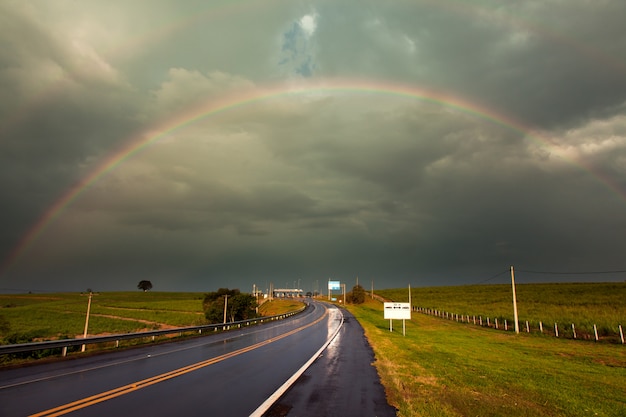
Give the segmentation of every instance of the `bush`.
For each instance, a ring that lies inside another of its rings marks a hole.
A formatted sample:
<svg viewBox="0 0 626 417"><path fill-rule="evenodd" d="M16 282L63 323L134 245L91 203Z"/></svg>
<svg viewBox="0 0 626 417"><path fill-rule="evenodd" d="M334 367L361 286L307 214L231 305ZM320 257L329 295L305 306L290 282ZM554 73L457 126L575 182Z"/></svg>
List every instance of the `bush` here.
<svg viewBox="0 0 626 417"><path fill-rule="evenodd" d="M353 288L349 298L349 301L354 304L360 304L364 303L366 294L364 289L361 285L357 284Z"/></svg>

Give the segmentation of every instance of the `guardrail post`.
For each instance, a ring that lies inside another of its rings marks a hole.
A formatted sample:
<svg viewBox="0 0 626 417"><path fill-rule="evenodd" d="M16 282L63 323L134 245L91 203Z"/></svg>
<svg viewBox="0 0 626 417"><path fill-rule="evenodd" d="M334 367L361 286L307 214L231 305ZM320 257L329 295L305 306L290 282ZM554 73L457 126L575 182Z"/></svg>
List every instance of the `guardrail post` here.
<svg viewBox="0 0 626 417"><path fill-rule="evenodd" d="M67 355L67 346L64 346L62 349L62 357L66 357Z"/></svg>

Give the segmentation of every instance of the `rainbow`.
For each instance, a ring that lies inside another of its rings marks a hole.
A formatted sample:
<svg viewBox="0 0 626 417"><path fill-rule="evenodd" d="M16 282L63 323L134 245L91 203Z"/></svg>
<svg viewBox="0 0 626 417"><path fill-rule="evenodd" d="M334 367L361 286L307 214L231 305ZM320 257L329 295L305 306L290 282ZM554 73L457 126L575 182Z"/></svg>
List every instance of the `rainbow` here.
<svg viewBox="0 0 626 417"><path fill-rule="evenodd" d="M445 107L500 126L518 133L522 137L529 138L548 150L553 154L589 172L625 200L626 198L620 187L607 177L595 172L593 168L574 158L569 156L545 137L510 117L476 103L468 101L460 97L429 89L419 88L413 85L350 79L335 79L317 83L308 83L293 85L282 84L266 88L251 88L239 93L233 93L205 103L189 111L178 114L159 126L149 129L149 133L135 136L125 141L125 145L111 154L85 177L72 186L54 202L20 240L0 267L0 274L4 273L21 258L59 216L90 187L126 161L166 136L208 117L270 99L316 93L329 94L379 94L406 98Z"/></svg>

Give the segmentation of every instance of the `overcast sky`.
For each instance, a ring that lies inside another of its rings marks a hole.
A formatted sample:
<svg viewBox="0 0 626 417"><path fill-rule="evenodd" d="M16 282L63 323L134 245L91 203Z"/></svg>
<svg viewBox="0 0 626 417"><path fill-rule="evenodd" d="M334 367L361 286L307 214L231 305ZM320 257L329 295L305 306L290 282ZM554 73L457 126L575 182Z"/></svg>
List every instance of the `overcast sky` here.
<svg viewBox="0 0 626 417"><path fill-rule="evenodd" d="M625 281L626 273L563 275L525 272L626 271L626 1L586 1L334 0L182 1L146 0L124 1L0 0L0 291L35 291L134 290L139 280L150 280L158 291L213 291L220 287L241 288L300 285L303 289L325 288L328 278L380 288L507 282L509 265L515 265L517 282Z"/></svg>

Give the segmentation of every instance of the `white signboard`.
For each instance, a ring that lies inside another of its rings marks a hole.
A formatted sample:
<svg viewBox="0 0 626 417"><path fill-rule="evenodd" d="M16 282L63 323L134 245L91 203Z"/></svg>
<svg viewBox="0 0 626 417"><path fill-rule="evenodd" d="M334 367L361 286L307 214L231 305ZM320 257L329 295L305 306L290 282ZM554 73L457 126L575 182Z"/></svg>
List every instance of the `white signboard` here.
<svg viewBox="0 0 626 417"><path fill-rule="evenodd" d="M411 319L411 308L409 303L404 303L384 302L384 319Z"/></svg>
<svg viewBox="0 0 626 417"><path fill-rule="evenodd" d="M340 281L329 281L328 284L328 289L332 291L333 290L341 290L341 285Z"/></svg>

